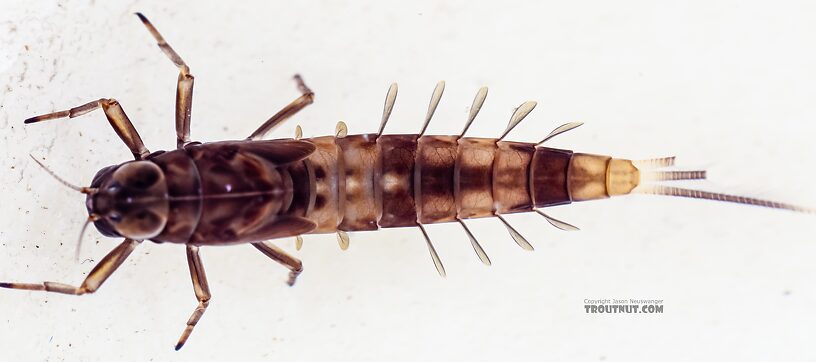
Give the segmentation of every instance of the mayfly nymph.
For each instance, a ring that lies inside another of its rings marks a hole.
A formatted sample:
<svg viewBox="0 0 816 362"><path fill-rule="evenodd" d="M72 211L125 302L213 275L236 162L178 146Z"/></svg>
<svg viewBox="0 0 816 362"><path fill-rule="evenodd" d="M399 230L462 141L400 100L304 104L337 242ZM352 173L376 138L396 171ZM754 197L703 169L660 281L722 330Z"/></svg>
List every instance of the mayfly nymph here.
<svg viewBox="0 0 816 362"><path fill-rule="evenodd" d="M337 123L335 135L302 139L300 129L293 139L262 140L264 135L313 102L314 94L299 75L294 77L301 95L270 118L244 140L198 143L189 138L194 78L187 65L142 13L137 15L163 51L179 69L175 115L177 146L176 150L149 152L120 104L114 99L100 99L80 106L27 119L25 123L76 117L101 108L113 128L136 159L101 169L88 187L79 187L60 181L85 194L88 219L102 235L125 239L97 264L79 287L55 282L35 283L0 283L0 287L78 295L96 292L142 241L185 244L197 305L175 347L181 349L206 310L211 296L199 251L202 246L248 244L290 270L288 283L292 286L303 269L302 262L269 241L285 237L296 237L298 250L302 244L301 234L336 233L341 249L349 247L348 233L398 227L416 227L421 231L439 275L445 276L445 269L423 225L448 222L459 223L481 261L489 265L491 261L465 222L472 218L497 217L520 247L530 251L534 247L501 215L535 211L557 228L574 231L576 227L547 215L542 209L552 206L637 193L704 199L813 213L813 209L765 200L670 186L665 181L705 179L705 171L670 170L674 157L635 161L541 146L553 137L582 125L571 122L556 128L538 143L511 142L504 139L535 108L536 102L524 102L511 115L508 126L498 138L464 137L487 97L487 87L478 90L460 135L425 135L446 85L441 81L435 86L421 132L414 134L384 134L385 129L397 97L397 84L389 86L380 127L377 133L350 135L344 122Z"/></svg>

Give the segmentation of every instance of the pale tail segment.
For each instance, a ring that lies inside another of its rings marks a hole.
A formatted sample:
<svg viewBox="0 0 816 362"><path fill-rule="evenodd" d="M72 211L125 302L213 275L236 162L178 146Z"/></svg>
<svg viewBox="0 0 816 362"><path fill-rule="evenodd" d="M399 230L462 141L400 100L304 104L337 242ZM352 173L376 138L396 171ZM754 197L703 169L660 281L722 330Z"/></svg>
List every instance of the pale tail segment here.
<svg viewBox="0 0 816 362"><path fill-rule="evenodd" d="M525 250L533 250L533 245L513 227L504 214L535 211L557 228L570 231L578 228L543 213L542 208L574 202L601 199L633 193L673 196L720 201L813 213L813 209L759 199L667 186L665 182L706 179L706 171L666 170L674 165L675 157L633 161L540 146L553 137L583 125L579 122L567 123L556 128L538 143L513 142L503 140L536 108L536 101L523 102L512 114L507 126L499 138L472 138L465 135L477 116L488 94L487 88L481 88L475 97L462 132L456 136L425 134L445 89L445 83L441 80L434 89L421 130L416 134L387 135L383 133L396 101L398 87L394 83L388 88L378 133L349 135L346 123L338 122L334 136L303 139L316 145L316 151L303 162L313 177L308 180L312 197L303 215L318 226L309 233L337 233L341 249L346 250L350 244L348 232L372 230L395 227L416 227L420 229L439 274L445 276L446 272L425 225L446 222L458 222L480 260L487 265L491 264L490 258L464 221L473 218L496 217L517 244ZM303 239L298 235L297 248L303 246Z"/></svg>

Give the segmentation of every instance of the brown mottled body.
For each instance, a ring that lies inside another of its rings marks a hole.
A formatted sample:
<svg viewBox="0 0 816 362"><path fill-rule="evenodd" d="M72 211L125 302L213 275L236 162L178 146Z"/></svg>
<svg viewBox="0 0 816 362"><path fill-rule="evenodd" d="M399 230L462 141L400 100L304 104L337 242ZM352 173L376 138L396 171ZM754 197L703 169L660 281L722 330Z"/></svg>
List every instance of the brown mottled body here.
<svg viewBox="0 0 816 362"><path fill-rule="evenodd" d="M307 233L330 233L338 231L362 231L445 222L520 212L587 199L608 197L606 173L610 158L580 154L523 143L451 136L390 135L362 134L338 138L330 136L302 140L232 141L203 144L192 143L179 150L155 153L145 158L161 168L168 189L167 200L170 209L164 229L150 240L197 245L223 245L254 242ZM104 218L95 223L109 235L118 235ZM115 167L111 171L100 173L92 185L100 185Z"/></svg>
<svg viewBox="0 0 816 362"><path fill-rule="evenodd" d="M362 134L338 138L330 136L302 140L232 141L203 144L194 143L175 151L154 153L146 158L163 171L168 190L167 201L170 210L165 228L151 240L196 245L223 245L255 242L307 233L332 233L338 231L362 231L445 222L529 211L538 208L609 196L607 174L611 158L535 146L530 143L499 141L495 139L446 136L390 135ZM117 235L103 218L96 224L109 235ZM93 185L100 185L109 172L99 175ZM632 170L622 169L624 174L632 174Z"/></svg>

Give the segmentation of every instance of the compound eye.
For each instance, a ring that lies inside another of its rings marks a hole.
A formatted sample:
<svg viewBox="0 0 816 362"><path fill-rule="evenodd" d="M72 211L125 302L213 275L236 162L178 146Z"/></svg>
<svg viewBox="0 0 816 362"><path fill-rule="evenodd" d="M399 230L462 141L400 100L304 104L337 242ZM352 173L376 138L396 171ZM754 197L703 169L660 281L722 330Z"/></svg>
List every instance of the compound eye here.
<svg viewBox="0 0 816 362"><path fill-rule="evenodd" d="M115 180L109 188L122 187L132 189L147 190L163 180L164 175L160 168L152 162L148 161L134 161L123 165L114 172L113 179Z"/></svg>
<svg viewBox="0 0 816 362"><path fill-rule="evenodd" d="M124 236L136 239L146 239L154 236L160 233L163 229L167 219L149 210L139 210L123 217L120 215L121 219L115 227L120 234Z"/></svg>
<svg viewBox="0 0 816 362"><path fill-rule="evenodd" d="M144 189L148 188L156 183L161 177L161 171L156 167L145 167L140 165L135 173L128 179L127 186L135 188Z"/></svg>

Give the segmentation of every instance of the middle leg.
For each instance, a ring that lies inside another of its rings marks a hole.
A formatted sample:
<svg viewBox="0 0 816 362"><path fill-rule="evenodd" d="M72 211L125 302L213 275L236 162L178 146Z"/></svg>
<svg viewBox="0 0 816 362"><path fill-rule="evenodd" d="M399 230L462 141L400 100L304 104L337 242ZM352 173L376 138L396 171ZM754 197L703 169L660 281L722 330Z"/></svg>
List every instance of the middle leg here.
<svg viewBox="0 0 816 362"><path fill-rule="evenodd" d="M185 328L175 347L177 351L183 346L208 307L211 296L203 265L200 258L198 246L186 245L187 257L194 291L199 303L189 319Z"/></svg>

